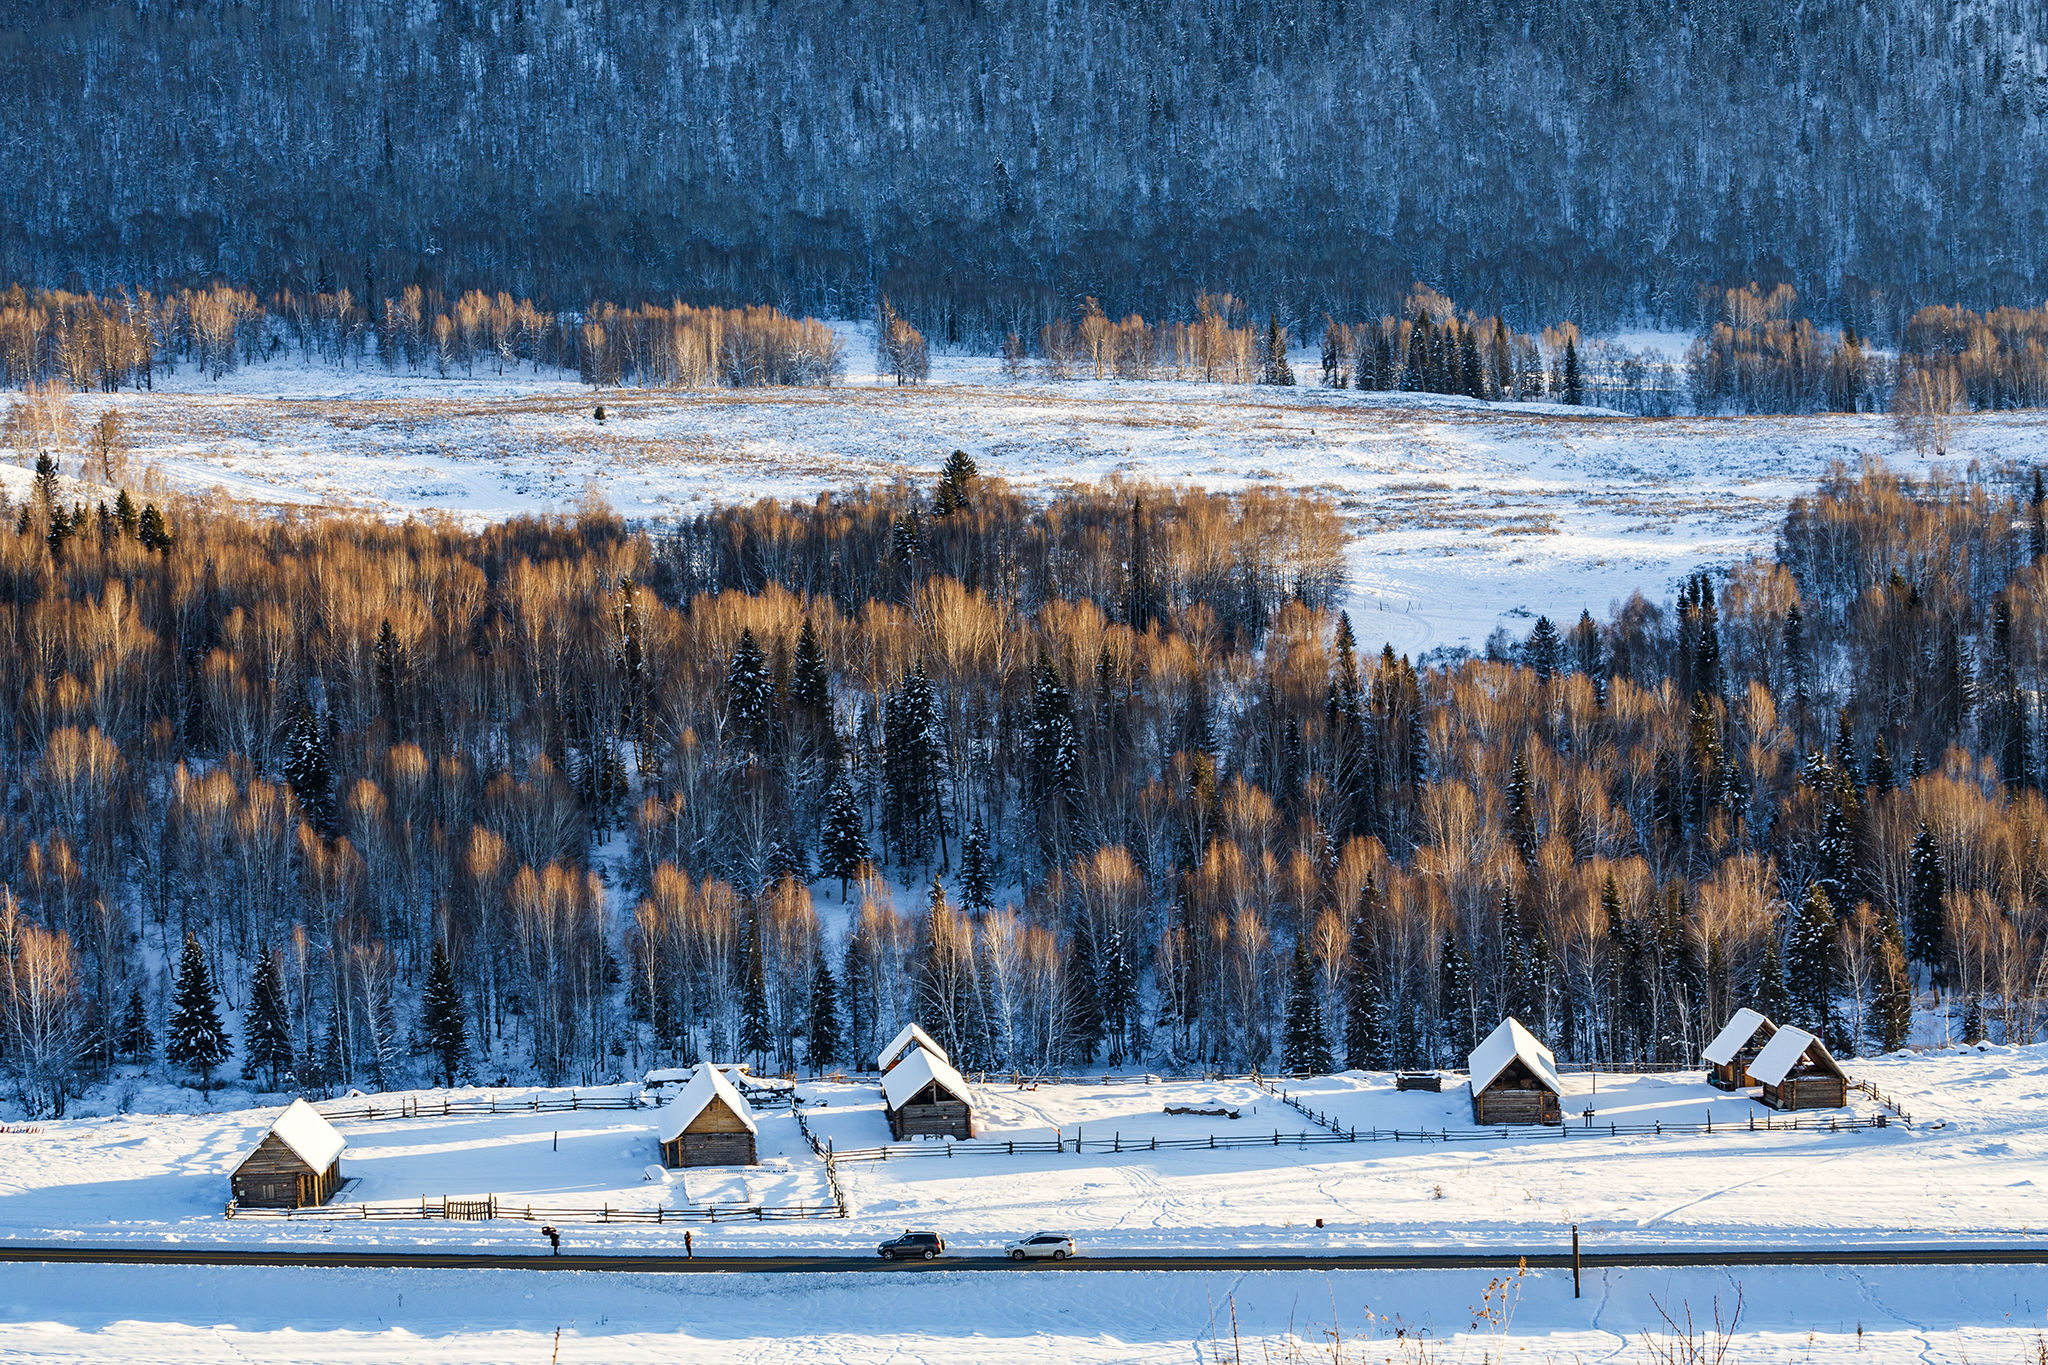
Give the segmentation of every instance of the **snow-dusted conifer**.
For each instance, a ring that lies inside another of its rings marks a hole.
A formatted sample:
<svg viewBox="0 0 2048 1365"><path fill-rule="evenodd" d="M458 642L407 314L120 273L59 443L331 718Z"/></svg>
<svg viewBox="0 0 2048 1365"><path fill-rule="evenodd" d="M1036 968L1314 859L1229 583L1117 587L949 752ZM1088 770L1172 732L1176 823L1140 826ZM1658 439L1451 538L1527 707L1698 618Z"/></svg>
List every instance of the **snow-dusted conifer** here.
<svg viewBox="0 0 2048 1365"><path fill-rule="evenodd" d="M209 1089L213 1070L230 1057L231 1047L219 1014L217 998L203 951L194 935L187 934L177 975L172 1012L166 1035L166 1058L174 1065L198 1071L203 1091Z"/></svg>

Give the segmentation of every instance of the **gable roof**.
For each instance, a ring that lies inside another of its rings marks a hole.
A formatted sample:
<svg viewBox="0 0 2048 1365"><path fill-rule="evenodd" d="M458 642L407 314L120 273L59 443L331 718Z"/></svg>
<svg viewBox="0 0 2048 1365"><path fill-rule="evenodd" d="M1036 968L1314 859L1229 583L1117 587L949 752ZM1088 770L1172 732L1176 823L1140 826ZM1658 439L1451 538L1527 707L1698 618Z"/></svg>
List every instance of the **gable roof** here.
<svg viewBox="0 0 2048 1365"><path fill-rule="evenodd" d="M270 1136L275 1136L297 1157L315 1172L323 1172L335 1161L346 1146L346 1140L321 1113L302 1097L293 1101L272 1123L258 1143L243 1158L244 1163Z"/></svg>
<svg viewBox="0 0 2048 1365"><path fill-rule="evenodd" d="M717 1099L722 1101L749 1132L758 1135L758 1128L750 1106L719 1068L707 1061L699 1064L689 1082L661 1111L657 1130L660 1142L672 1142Z"/></svg>
<svg viewBox="0 0 2048 1365"><path fill-rule="evenodd" d="M1803 1057L1811 1056L1817 1065L1837 1076L1844 1075L1823 1042L1808 1030L1788 1026L1780 1029L1747 1068L1750 1077L1762 1084L1775 1086L1781 1084Z"/></svg>
<svg viewBox="0 0 2048 1365"><path fill-rule="evenodd" d="M1551 1050L1539 1041L1514 1017L1505 1018L1473 1051L1468 1060L1468 1071L1472 1092L1476 1095L1494 1082L1514 1060L1521 1060L1539 1081L1554 1092L1561 1094L1562 1088Z"/></svg>
<svg viewBox="0 0 2048 1365"><path fill-rule="evenodd" d="M915 1046L881 1079L886 1106L892 1110L900 1108L926 1086L936 1081L940 1087L962 1102L972 1103L971 1092L963 1077L943 1057Z"/></svg>
<svg viewBox="0 0 2048 1365"><path fill-rule="evenodd" d="M920 1047L942 1061L950 1061L948 1053L918 1025L913 1022L905 1025L891 1041L877 1056L877 1070L886 1072L904 1057L912 1047Z"/></svg>
<svg viewBox="0 0 2048 1365"><path fill-rule="evenodd" d="M1755 1009L1744 1008L1737 1011L1703 1051L1703 1059L1714 1066L1728 1065L1762 1028L1775 1031L1775 1024Z"/></svg>

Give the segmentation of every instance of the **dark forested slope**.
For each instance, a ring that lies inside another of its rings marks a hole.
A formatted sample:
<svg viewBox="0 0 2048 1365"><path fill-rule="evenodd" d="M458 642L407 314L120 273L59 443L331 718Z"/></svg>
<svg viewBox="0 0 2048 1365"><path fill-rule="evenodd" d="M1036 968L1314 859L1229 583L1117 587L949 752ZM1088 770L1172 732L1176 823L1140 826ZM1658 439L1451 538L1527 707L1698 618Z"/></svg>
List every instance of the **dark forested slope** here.
<svg viewBox="0 0 2048 1365"><path fill-rule="evenodd" d="M1111 310L1185 311L1199 289L1220 287L1302 318L1389 310L1416 278L1522 323L1640 317L1690 323L1698 284L1789 279L1818 313L1885 335L1919 303L2033 301L2048 273L2048 9L2027 0L1391 0L1062 0L856 4L848 0L255 0L8 5L0 85L0 277L90 287L215 276L268 285L498 287L570 307L591 295L772 303L813 312L862 312L882 287L939 341L1025 328L1093 293Z"/></svg>

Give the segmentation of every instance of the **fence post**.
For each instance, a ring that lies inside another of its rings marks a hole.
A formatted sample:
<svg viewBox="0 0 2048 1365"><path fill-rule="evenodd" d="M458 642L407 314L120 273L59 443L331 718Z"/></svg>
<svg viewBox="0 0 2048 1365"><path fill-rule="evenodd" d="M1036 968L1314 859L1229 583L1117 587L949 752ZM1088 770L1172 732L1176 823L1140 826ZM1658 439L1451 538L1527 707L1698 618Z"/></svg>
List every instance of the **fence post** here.
<svg viewBox="0 0 2048 1365"><path fill-rule="evenodd" d="M1574 1298L1578 1299L1581 1295L1580 1277L1581 1273L1581 1258L1580 1241L1578 1225L1574 1224L1572 1228L1572 1265L1574 1288Z"/></svg>

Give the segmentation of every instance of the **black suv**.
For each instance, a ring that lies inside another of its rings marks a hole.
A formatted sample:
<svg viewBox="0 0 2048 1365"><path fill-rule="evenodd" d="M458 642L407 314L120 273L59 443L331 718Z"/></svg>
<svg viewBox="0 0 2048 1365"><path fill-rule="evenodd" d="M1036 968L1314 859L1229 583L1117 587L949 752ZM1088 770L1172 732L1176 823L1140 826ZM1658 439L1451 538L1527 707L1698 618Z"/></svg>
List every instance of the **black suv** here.
<svg viewBox="0 0 2048 1365"><path fill-rule="evenodd" d="M900 1236L878 1246L879 1256L888 1259L933 1259L945 1251L946 1245L943 1239L933 1231L907 1231Z"/></svg>

